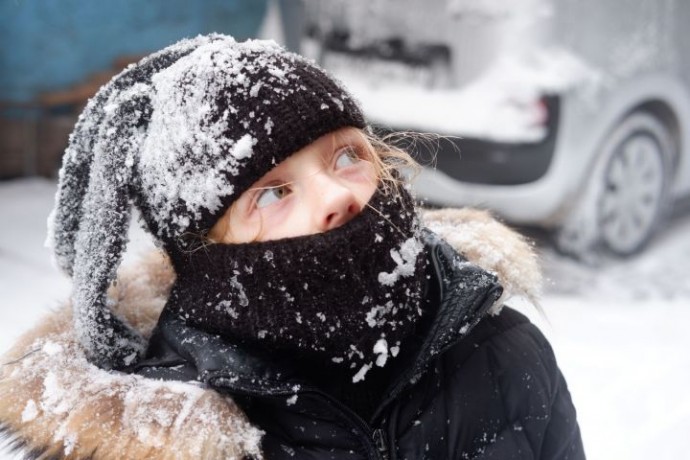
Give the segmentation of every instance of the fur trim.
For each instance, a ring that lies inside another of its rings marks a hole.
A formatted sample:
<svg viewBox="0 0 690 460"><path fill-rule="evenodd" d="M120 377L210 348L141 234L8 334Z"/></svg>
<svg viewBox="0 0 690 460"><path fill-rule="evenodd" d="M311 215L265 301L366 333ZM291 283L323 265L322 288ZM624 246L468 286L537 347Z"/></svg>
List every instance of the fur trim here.
<svg viewBox="0 0 690 460"><path fill-rule="evenodd" d="M497 314L508 299L516 297L524 297L539 309L539 299L542 289L542 273L533 243L498 221L488 211L466 208L455 209L448 208L437 210L427 210L422 212L422 219L428 228L436 233L473 263L496 275L504 289L504 293L491 309L490 313Z"/></svg>
<svg viewBox="0 0 690 460"><path fill-rule="evenodd" d="M73 333L71 307L67 305L43 319L37 327L23 336L20 340L2 359L3 366L0 371L0 422L16 448L34 452L37 458L98 459L167 459L218 458L239 459L247 457L260 458L259 448L261 432L252 426L232 400L214 391L188 383L158 381L141 377L102 370L88 363ZM117 286L110 293L118 298L117 312L148 338L163 306L174 276L169 264L161 256L148 260L129 273L123 273Z"/></svg>
<svg viewBox="0 0 690 460"><path fill-rule="evenodd" d="M25 334L0 361L0 426L17 448L35 453L37 458L100 459L142 458L163 459L260 457L261 431L252 426L231 399L191 383L163 382L99 369L88 362L73 333L71 305L67 304L42 320L37 327ZM467 209L446 209L423 212L423 222L474 263L497 275L505 290L502 300L491 309L497 314L504 299L520 294L535 303L541 286L541 276L533 248L526 240L495 220L486 212ZM117 312L146 337L150 336L175 277L169 261L163 255L153 254L138 265L122 269L117 284L108 292Z"/></svg>

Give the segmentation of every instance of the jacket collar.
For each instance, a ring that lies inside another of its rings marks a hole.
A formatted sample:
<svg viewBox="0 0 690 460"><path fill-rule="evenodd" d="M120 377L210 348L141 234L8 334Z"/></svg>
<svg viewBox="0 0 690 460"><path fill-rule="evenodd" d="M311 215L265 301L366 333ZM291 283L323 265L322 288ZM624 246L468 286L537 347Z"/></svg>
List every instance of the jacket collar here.
<svg viewBox="0 0 690 460"><path fill-rule="evenodd" d="M411 378L423 370L430 360L465 336L489 311L503 295L503 288L495 275L470 262L434 233L425 231L425 244L429 261L429 278L427 295L429 312L423 338L411 369L412 373Z"/></svg>
<svg viewBox="0 0 690 460"><path fill-rule="evenodd" d="M302 383L296 373L294 365L287 360L283 360L257 349L229 342L221 337L187 325L176 315L164 311L159 321L157 330L151 342L161 340L173 348L175 353L181 356L195 366L198 380L216 386L230 387L235 392L250 394L278 395L293 392L296 385L300 387ZM147 366L146 361L140 365ZM158 365L166 363L158 361Z"/></svg>

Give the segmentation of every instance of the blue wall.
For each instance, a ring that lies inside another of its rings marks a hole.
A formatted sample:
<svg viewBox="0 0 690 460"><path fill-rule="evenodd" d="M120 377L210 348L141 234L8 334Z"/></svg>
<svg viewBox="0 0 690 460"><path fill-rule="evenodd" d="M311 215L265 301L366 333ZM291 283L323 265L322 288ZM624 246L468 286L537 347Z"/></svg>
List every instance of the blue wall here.
<svg viewBox="0 0 690 460"><path fill-rule="evenodd" d="M114 58L123 55L147 54L183 38L210 32L228 33L240 39L256 36L266 10L266 1L261 0L0 0L0 101L27 102L43 91L60 89L80 81L93 72L110 68Z"/></svg>

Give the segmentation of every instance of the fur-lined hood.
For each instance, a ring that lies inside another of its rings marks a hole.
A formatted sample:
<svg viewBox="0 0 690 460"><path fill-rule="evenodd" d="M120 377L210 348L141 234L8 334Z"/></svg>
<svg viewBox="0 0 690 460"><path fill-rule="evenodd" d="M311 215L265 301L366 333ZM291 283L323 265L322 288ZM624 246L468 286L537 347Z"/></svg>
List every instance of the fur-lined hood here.
<svg viewBox="0 0 690 460"><path fill-rule="evenodd" d="M138 376L102 370L88 363L75 337L70 304L66 304L40 321L36 327L24 334L11 350L0 359L0 426L15 445L40 458L98 459L145 458L167 459L260 457L261 431L249 423L246 417L230 398L191 383L155 381ZM505 293L490 312L497 315L506 298L521 295L536 304L541 287L541 275L532 245L483 211L447 209L423 212L425 224L473 262L498 276ZM152 255L134 266L122 268L117 284L109 291L116 311L145 336L149 336L165 303L175 275L166 258L160 255Z"/></svg>

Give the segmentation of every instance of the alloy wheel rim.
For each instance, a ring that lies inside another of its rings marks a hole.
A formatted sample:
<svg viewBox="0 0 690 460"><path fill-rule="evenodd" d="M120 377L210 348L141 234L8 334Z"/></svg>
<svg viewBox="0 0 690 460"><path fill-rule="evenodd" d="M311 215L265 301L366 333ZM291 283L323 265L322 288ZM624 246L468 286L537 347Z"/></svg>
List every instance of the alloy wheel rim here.
<svg viewBox="0 0 690 460"><path fill-rule="evenodd" d="M648 237L658 216L664 187L664 169L661 149L656 139L647 132L639 132L631 135L616 148L606 171L600 209L603 238L609 248L618 253L624 254L634 252Z"/></svg>

